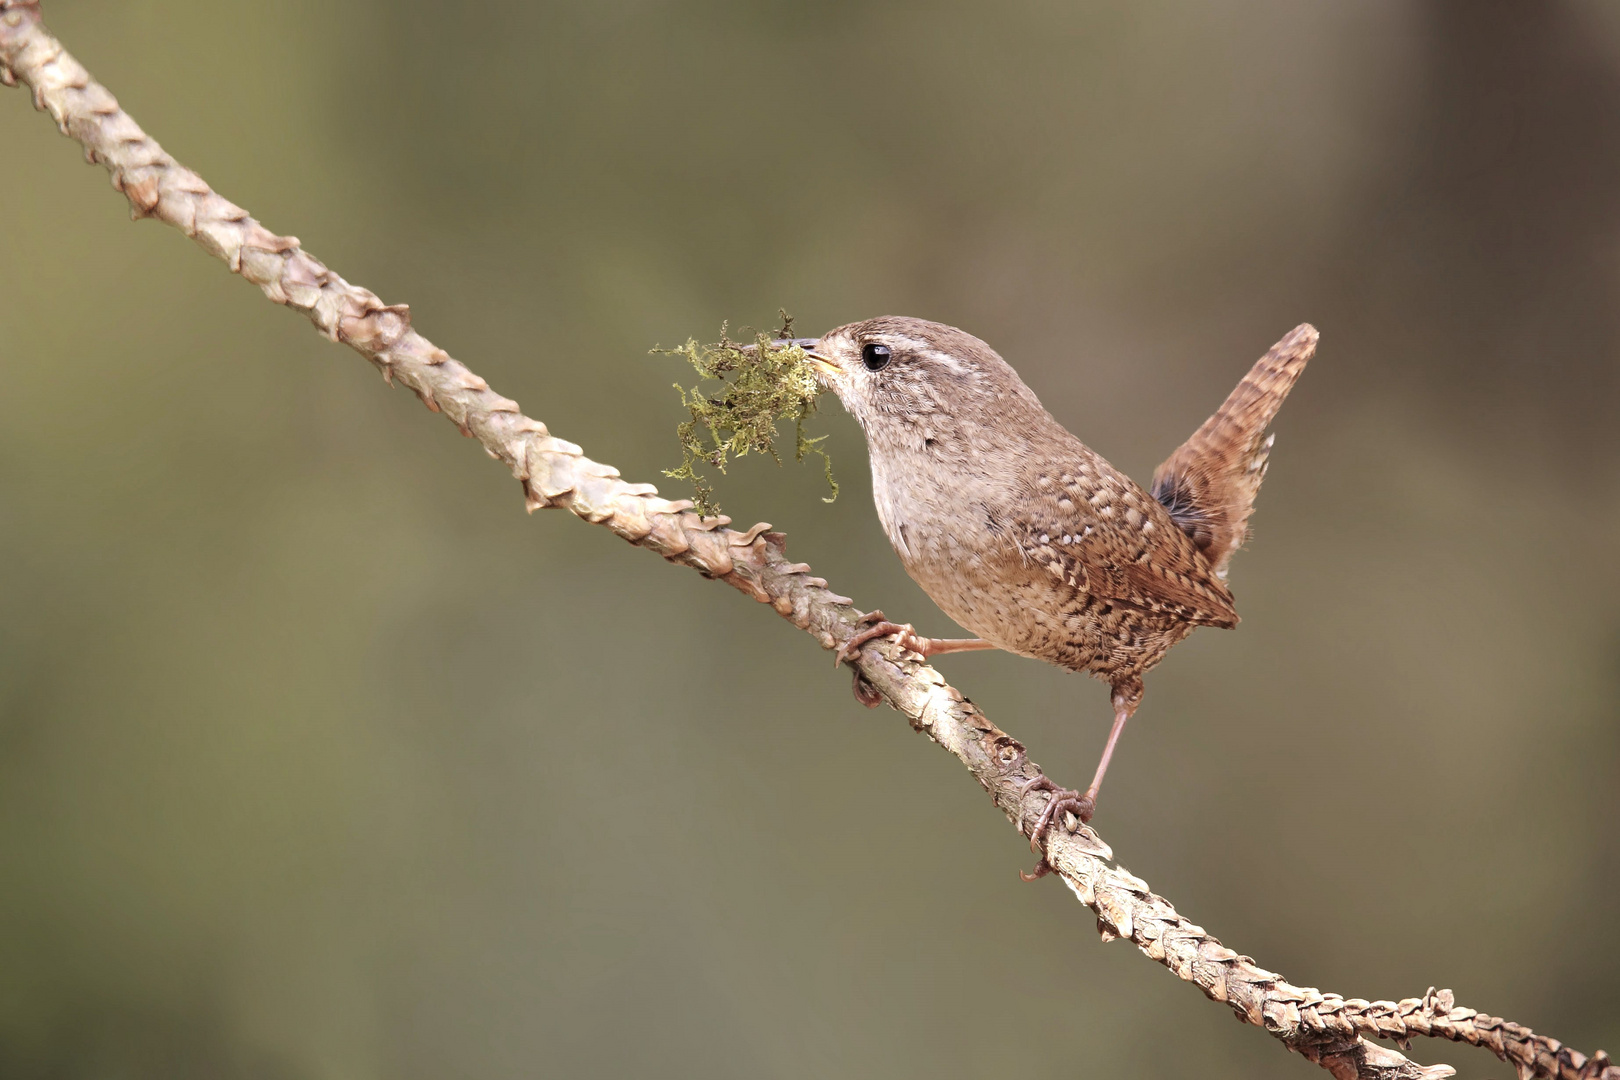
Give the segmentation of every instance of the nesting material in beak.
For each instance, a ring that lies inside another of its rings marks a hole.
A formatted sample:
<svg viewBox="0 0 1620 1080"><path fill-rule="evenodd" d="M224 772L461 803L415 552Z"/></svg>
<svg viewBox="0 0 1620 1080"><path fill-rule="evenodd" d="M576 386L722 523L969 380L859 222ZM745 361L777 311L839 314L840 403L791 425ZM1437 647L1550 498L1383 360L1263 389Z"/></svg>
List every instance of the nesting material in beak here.
<svg viewBox="0 0 1620 1080"><path fill-rule="evenodd" d="M817 353L815 349L819 344L820 339L801 338L795 339L782 338L773 341L772 345L778 347L796 346L802 350L823 381L840 376L842 371L838 366Z"/></svg>
<svg viewBox="0 0 1620 1080"><path fill-rule="evenodd" d="M811 437L805 433L805 422L815 413L817 398L831 388L838 366L811 352L820 339L774 339L763 334L747 345L727 339L723 329L720 343L700 346L695 339L676 349L660 351L686 358L705 382L691 389L676 386L691 417L676 429L683 453L682 466L665 474L694 483L696 509L705 516L719 513L703 473L709 467L724 473L730 459L753 453L767 454L781 463L775 445L783 420L793 425L793 456L798 461L811 454L822 457L832 498L838 490L821 444L825 436Z"/></svg>

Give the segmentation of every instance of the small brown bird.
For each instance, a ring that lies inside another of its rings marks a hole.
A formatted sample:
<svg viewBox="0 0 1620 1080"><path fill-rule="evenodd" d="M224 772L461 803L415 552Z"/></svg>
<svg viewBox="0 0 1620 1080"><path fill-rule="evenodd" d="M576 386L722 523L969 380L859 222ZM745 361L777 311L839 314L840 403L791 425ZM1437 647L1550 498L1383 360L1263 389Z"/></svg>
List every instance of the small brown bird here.
<svg viewBox="0 0 1620 1080"><path fill-rule="evenodd" d="M901 644L924 656L994 647L1091 674L1112 686L1113 726L1091 785L1083 796L1038 778L1031 786L1054 791L1031 835L1033 845L1062 810L1088 821L1121 731L1143 698L1143 674L1198 625L1232 628L1239 621L1225 580L1228 561L1248 536L1247 524L1273 442L1265 431L1314 350L1319 333L1302 324L1261 358L1218 410L1154 474L1151 495L1060 426L1008 364L984 342L960 329L914 318L884 317L842 326L816 339L799 339L824 381L861 425L869 446L875 502L883 528L907 570L942 610L980 637L963 640L928 639L873 612L870 624L839 651L844 659L875 636L895 635Z"/></svg>

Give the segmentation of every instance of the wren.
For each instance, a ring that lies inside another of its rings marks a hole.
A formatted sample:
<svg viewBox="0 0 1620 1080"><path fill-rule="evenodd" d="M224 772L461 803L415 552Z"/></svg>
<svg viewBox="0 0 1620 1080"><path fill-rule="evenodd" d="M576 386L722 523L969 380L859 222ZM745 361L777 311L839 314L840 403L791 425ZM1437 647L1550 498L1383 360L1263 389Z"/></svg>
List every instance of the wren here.
<svg viewBox="0 0 1620 1080"><path fill-rule="evenodd" d="M1025 788L1054 792L1030 834L1033 847L1061 811L1088 822L1120 734L1143 697L1143 675L1198 626L1233 627L1239 621L1226 580L1228 561L1248 537L1248 522L1273 443L1266 430L1312 354L1319 335L1309 324L1297 327L1258 361L1217 411L1156 470L1149 493L1060 425L1007 363L987 344L961 329L913 318L883 317L838 327L817 339L795 339L866 435L878 519L908 573L949 617L979 636L972 639L928 639L874 611L838 655L846 660L868 640L890 635L921 656L994 647L1099 677L1112 687L1113 725L1091 784L1083 796L1038 777Z"/></svg>

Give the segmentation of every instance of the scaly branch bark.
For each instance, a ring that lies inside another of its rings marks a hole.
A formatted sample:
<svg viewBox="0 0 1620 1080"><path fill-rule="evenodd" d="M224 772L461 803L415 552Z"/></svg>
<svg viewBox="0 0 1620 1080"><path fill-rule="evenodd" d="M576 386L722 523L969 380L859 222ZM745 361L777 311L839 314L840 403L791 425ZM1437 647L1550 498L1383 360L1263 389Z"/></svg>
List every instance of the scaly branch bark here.
<svg viewBox="0 0 1620 1080"><path fill-rule="evenodd" d="M139 218L152 217L177 227L276 302L303 313L327 338L348 345L478 441L522 483L528 509L563 508L665 558L731 585L774 609L830 650L853 635L859 612L801 564L787 560L784 537L763 523L741 532L728 528L729 518L700 518L687 502L661 499L652 485L625 483L614 468L587 458L412 328L408 310L347 282L302 249L297 239L272 233L169 156L47 31L41 23L38 0L0 0L0 82L29 86L37 108L50 112L62 132L82 144L89 161L103 163ZM1420 1034L1483 1047L1514 1065L1521 1078L1620 1080L1620 1070L1602 1052L1590 1058L1514 1023L1455 1007L1449 990L1397 1002L1348 999L1293 985L1226 947L1123 869L1110 864L1112 852L1091 829L1071 819L1076 831L1052 830L1044 846L1044 861L1095 914L1102 939L1128 938L1151 958L1341 1080L1423 1080L1453 1075L1449 1065L1421 1066L1368 1038L1404 1041ZM963 762L1021 834L1051 796L1043 792L1020 795L1027 781L1041 774L1017 741L997 727L935 671L885 642L872 642L856 659L858 678Z"/></svg>

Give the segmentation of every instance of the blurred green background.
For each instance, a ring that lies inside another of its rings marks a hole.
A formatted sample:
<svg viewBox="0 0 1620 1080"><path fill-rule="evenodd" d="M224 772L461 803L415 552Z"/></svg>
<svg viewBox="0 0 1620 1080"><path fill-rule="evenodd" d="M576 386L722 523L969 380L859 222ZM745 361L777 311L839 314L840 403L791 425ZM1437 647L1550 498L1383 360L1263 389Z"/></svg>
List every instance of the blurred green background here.
<svg viewBox="0 0 1620 1080"><path fill-rule="evenodd" d="M999 347L1068 427L1139 479L1196 427L1263 350L1300 320L1322 328L1322 349L1283 413L1253 542L1232 570L1243 627L1196 635L1157 670L1111 774L1098 825L1125 864L1240 951L1302 983L1367 998L1420 995L1431 983L1584 1049L1620 1048L1620 723L1620 16L1612 2L869 3L46 0L46 21L152 134L228 196L390 302L410 302L418 327L566 437L640 481L675 462L676 368L646 349L793 311L804 334L874 314L913 314L965 326ZM762 607L562 514L524 515L518 485L450 426L163 227L129 224L126 205L17 90L0 96L0 1044L0 1077L17 1078L983 1077L1321 1076L1121 943L1104 946L1066 889L1017 880L1031 854L961 768L889 711L866 712L813 642ZM905 576L876 525L858 429L830 400L824 426L846 495L824 507L819 470L747 461L719 489L739 521L770 520L835 588L938 634L953 628ZM1109 719L1102 685L998 653L943 658L938 665L1061 780L1089 776ZM1480 1051L1420 1041L1414 1055L1492 1077L1512 1072Z"/></svg>

